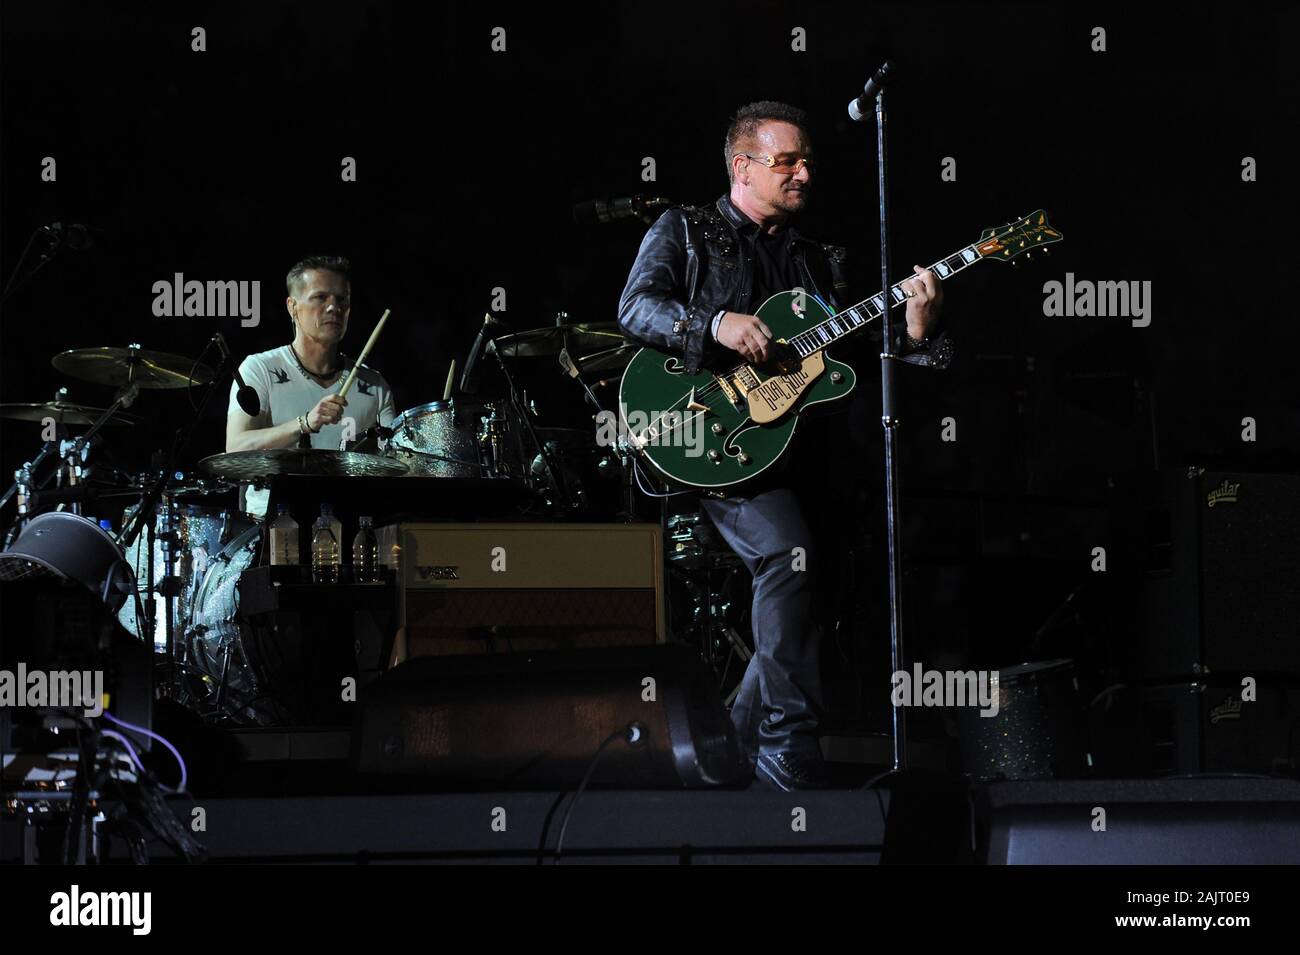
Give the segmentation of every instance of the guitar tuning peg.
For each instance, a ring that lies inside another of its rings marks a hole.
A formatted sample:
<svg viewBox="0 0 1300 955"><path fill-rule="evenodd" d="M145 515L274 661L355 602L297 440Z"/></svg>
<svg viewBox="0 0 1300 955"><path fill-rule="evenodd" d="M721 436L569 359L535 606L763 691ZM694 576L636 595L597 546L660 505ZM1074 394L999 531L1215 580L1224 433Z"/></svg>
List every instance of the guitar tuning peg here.
<svg viewBox="0 0 1300 955"><path fill-rule="evenodd" d="M1050 249L1045 247L1041 251L1043 256L1050 256Z"/></svg>

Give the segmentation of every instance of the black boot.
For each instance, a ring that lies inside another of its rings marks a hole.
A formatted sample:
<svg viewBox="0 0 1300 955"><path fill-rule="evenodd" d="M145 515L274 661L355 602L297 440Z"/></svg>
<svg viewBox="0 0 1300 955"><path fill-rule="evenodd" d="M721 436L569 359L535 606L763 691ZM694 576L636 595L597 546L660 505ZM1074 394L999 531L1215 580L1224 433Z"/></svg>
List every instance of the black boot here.
<svg viewBox="0 0 1300 955"><path fill-rule="evenodd" d="M780 751L773 753L762 753L758 759L755 774L759 781L769 787L788 792L800 790L829 788L832 784L831 775L819 753L807 752Z"/></svg>

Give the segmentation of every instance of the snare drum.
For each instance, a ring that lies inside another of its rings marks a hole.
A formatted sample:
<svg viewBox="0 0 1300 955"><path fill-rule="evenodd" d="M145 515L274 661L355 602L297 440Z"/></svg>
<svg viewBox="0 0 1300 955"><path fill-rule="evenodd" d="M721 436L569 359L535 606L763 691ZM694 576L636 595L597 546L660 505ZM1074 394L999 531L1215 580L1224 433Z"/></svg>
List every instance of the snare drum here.
<svg viewBox="0 0 1300 955"><path fill-rule="evenodd" d="M409 466L414 476L457 478L518 478L523 474L519 429L512 416L497 402L454 399L429 403L408 409L392 421L393 436L388 442L386 453Z"/></svg>

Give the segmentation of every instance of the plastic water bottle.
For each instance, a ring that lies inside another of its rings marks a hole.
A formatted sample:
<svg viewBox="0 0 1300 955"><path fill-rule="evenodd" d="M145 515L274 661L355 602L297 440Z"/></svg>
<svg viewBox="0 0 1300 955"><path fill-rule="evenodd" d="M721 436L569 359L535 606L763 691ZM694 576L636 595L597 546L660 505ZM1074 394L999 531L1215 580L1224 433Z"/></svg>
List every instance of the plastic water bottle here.
<svg viewBox="0 0 1300 955"><path fill-rule="evenodd" d="M312 578L314 584L334 584L338 582L340 561L340 549L327 512L322 514L315 523L312 544Z"/></svg>
<svg viewBox="0 0 1300 955"><path fill-rule="evenodd" d="M300 562L299 539L299 526L288 512L287 504L278 504L276 517L269 526L270 563L274 566L289 565L296 565Z"/></svg>
<svg viewBox="0 0 1300 955"><path fill-rule="evenodd" d="M359 584L378 581L378 541L374 530L372 517L362 515L359 519L359 529L353 540L352 555L354 580Z"/></svg>
<svg viewBox="0 0 1300 955"><path fill-rule="evenodd" d="M341 551L343 535L343 527L341 522L333 512L331 504L322 504L321 509L321 514L327 517L336 541Z"/></svg>

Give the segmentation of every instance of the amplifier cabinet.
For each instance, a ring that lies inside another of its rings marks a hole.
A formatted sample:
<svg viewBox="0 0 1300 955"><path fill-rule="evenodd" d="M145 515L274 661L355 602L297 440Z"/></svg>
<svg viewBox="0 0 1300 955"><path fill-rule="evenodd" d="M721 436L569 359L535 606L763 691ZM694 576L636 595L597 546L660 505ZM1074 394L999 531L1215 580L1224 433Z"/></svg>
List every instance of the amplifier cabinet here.
<svg viewBox="0 0 1300 955"><path fill-rule="evenodd" d="M662 533L659 524L493 523L418 523L398 523L379 528L380 561L392 567L399 584L399 626L394 661L413 656L524 652L651 644L665 642Z"/></svg>
<svg viewBox="0 0 1300 955"><path fill-rule="evenodd" d="M1159 505L1149 515L1150 555L1140 615L1145 637L1135 653L1133 677L1173 682L1207 673L1300 674L1300 507L1300 475L1209 471L1198 468L1163 475Z"/></svg>

